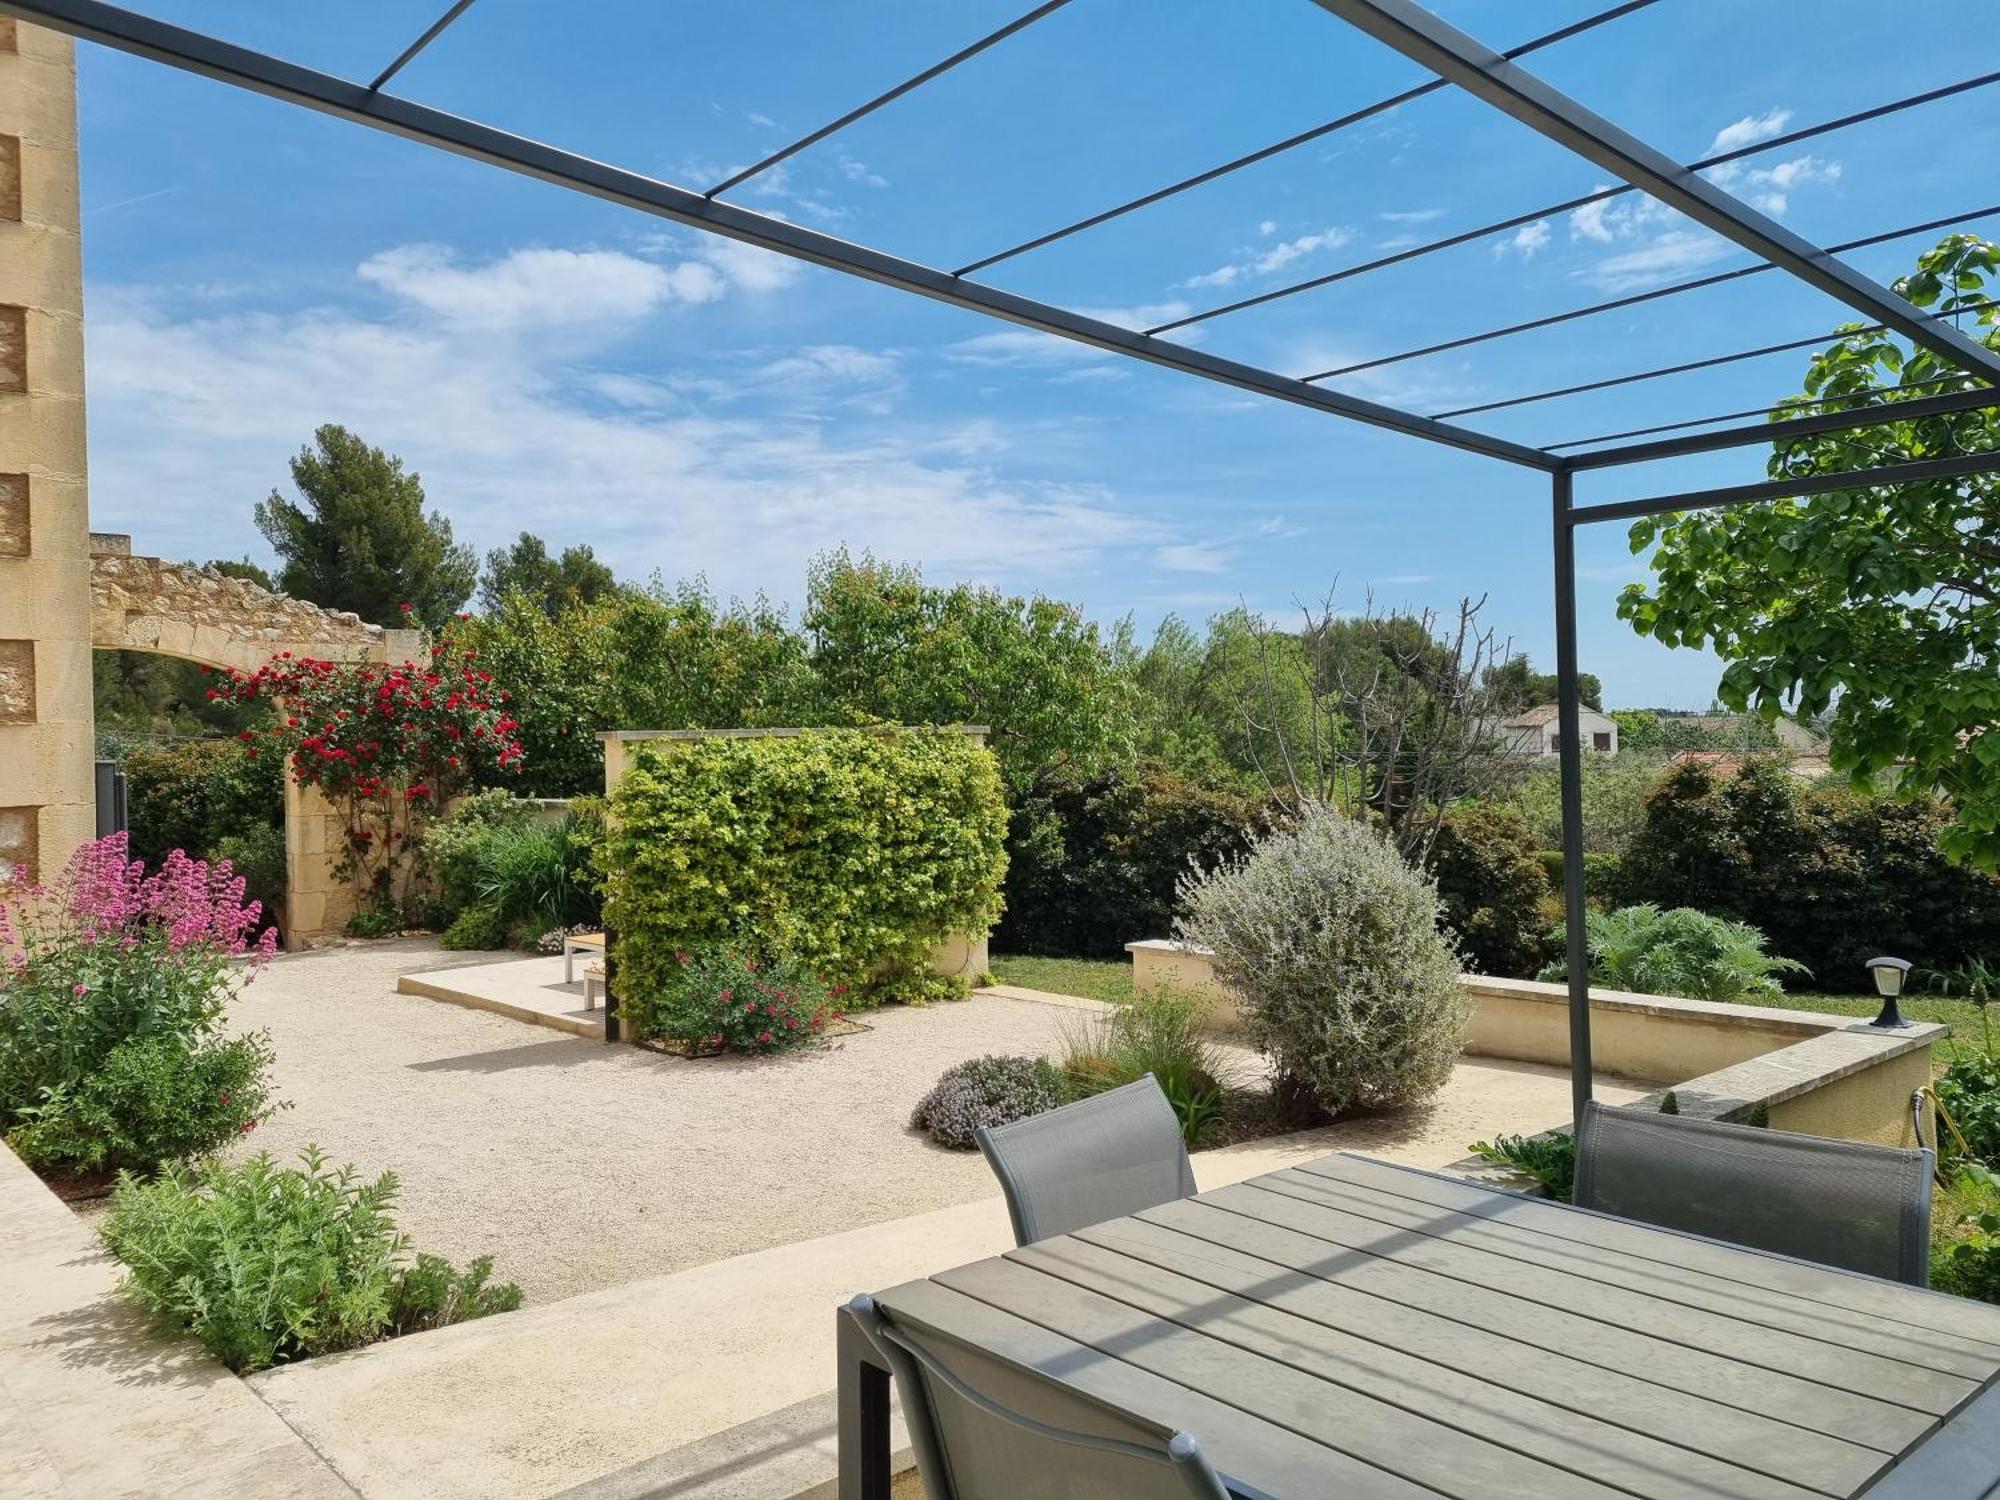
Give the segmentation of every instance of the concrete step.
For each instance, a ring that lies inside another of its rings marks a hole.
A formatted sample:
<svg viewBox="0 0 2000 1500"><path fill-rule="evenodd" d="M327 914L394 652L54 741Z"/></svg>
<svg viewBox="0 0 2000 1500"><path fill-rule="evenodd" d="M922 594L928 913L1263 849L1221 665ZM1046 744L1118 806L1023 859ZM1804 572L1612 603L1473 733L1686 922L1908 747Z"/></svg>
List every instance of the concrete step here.
<svg viewBox="0 0 2000 1500"><path fill-rule="evenodd" d="M560 956L502 959L494 962L427 969L399 976L397 991L487 1011L587 1038L600 1039L604 1036L604 1014L601 998L596 1008L585 1009L581 985L586 959L579 957L575 963L576 983L564 984L564 962Z"/></svg>

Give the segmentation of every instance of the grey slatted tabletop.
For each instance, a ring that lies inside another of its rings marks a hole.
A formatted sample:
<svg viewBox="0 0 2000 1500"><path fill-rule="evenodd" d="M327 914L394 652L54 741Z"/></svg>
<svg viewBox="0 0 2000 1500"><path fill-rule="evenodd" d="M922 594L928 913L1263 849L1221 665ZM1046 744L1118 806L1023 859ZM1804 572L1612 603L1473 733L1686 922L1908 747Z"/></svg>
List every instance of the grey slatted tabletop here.
<svg viewBox="0 0 2000 1500"><path fill-rule="evenodd" d="M2000 1309L1659 1230L1377 1161L1341 1154L1110 1222L877 1294L884 1312L974 1344L1197 1437L1229 1478L1273 1496L1381 1500L1531 1496L1543 1500L1792 1500L1869 1495L1877 1500L1987 1500L2000 1494Z"/></svg>

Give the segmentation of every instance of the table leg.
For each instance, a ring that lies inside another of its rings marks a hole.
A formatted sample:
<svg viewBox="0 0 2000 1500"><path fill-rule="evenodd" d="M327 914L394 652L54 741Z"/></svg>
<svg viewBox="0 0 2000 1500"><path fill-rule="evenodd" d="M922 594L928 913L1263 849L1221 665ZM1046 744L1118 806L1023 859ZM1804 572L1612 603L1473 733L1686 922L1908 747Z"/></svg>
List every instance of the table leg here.
<svg viewBox="0 0 2000 1500"><path fill-rule="evenodd" d="M837 1310L838 1418L839 1500L890 1500L890 1373L879 1362L880 1357L854 1317L844 1307Z"/></svg>
<svg viewBox="0 0 2000 1500"><path fill-rule="evenodd" d="M576 951L566 939L563 950L565 966L565 976L564 983L566 987L573 983L573 962Z"/></svg>

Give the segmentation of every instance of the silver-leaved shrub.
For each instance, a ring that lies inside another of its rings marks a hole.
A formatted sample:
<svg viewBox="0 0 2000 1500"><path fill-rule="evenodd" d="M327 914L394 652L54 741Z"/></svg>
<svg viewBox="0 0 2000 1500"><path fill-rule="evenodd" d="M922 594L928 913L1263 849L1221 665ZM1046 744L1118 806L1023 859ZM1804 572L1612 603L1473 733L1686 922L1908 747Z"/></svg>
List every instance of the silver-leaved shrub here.
<svg viewBox="0 0 2000 1500"><path fill-rule="evenodd" d="M1261 840L1246 856L1206 876L1183 879L1177 936L1213 951L1216 974L1239 994L1249 1037L1271 1059L1279 1102L1291 1110L1339 1113L1410 1105L1431 1096L1445 1083L1461 1047L1470 1008L1459 984L1459 958L1440 930L1436 888L1365 823L1324 805L1310 804L1290 826Z"/></svg>

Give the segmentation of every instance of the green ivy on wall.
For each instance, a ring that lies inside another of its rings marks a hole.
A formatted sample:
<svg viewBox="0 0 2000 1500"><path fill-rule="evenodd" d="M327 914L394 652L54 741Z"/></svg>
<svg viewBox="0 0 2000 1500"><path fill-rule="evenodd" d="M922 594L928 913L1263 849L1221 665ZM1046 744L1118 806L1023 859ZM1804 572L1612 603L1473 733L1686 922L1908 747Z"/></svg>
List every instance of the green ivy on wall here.
<svg viewBox="0 0 2000 1500"><path fill-rule="evenodd" d="M796 736L659 741L643 745L612 797L613 827L608 840L606 922L615 934L622 1007L643 1036L652 999L663 994L683 954L718 944L795 957L865 1001L926 998L937 990L928 973L928 954L944 936L985 933L1000 913L1008 814L993 753L958 732L926 728L891 734L830 728Z"/></svg>

